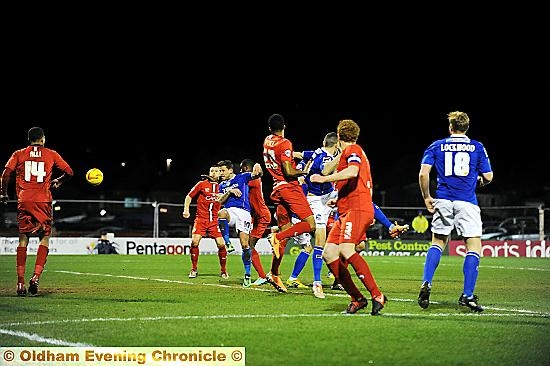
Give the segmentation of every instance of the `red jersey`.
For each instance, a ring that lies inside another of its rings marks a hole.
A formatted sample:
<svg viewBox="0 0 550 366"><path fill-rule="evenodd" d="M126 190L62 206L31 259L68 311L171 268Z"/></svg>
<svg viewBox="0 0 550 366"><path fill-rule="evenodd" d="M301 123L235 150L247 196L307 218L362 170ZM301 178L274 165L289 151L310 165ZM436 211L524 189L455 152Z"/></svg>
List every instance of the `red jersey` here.
<svg viewBox="0 0 550 366"><path fill-rule="evenodd" d="M221 204L217 200L219 189L219 184L206 179L195 184L195 186L190 190L188 194L192 199L197 197L197 202L196 219L199 219L218 222L218 212L221 208Z"/></svg>
<svg viewBox="0 0 550 366"><path fill-rule="evenodd" d="M266 203L263 195L261 178L250 180L248 184L249 188L249 201L252 213L258 216L269 216L269 220L271 219L271 215L268 207Z"/></svg>
<svg viewBox="0 0 550 366"><path fill-rule="evenodd" d="M262 189L262 182L260 178L256 179L250 180L248 184L249 190L249 200L251 211L251 215L253 227L250 236L258 239L262 237L266 229L269 225L271 221L271 213L265 202Z"/></svg>
<svg viewBox="0 0 550 366"><path fill-rule="evenodd" d="M266 169L269 171L274 180L274 189L287 182L289 183L298 184L297 178L289 178L285 177L282 167L283 162L288 161L292 164L293 168L297 166L293 157L293 149L291 141L279 135L270 134L266 137L263 144L263 156Z"/></svg>
<svg viewBox="0 0 550 366"><path fill-rule="evenodd" d="M16 191L18 202L52 202L52 196L50 188L54 167L59 169L69 176L74 174L72 169L66 161L54 150L37 145L30 145L25 148L15 151L6 164L5 168L16 173Z"/></svg>
<svg viewBox="0 0 550 366"><path fill-rule="evenodd" d="M336 188L338 191L338 197L337 204L339 213L342 214L350 210L367 211L374 211L372 200L372 189L373 185L372 180L369 161L363 149L358 144L353 144L348 146L343 150L336 171L340 171L351 165L355 165L359 167L359 173L357 177L336 182Z"/></svg>

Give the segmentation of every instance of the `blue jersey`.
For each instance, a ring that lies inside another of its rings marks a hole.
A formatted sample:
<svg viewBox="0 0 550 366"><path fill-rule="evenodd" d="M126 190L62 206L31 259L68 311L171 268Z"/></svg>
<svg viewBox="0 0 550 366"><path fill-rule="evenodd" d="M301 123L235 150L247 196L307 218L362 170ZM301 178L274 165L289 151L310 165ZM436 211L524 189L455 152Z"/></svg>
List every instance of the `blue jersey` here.
<svg viewBox="0 0 550 366"><path fill-rule="evenodd" d="M243 194L239 197L231 194L224 204L223 203L224 208L237 207L243 209L250 212L249 194L249 190L248 183L251 180L252 174L251 172L243 172L238 174L237 174L232 178L228 180L223 181L219 184L220 192L225 193L231 189L238 188Z"/></svg>
<svg viewBox="0 0 550 366"><path fill-rule="evenodd" d="M333 191L334 187L331 182L321 183L312 183L310 180L310 176L313 174L321 174L325 164L333 160L335 158L323 148L316 149L311 158L312 162L308 174L305 179L307 186L308 193L318 196L324 195Z"/></svg>
<svg viewBox="0 0 550 366"><path fill-rule="evenodd" d="M297 163L296 168L298 170L304 170L308 162L312 157L315 151L311 150L306 150L302 152L303 156L302 161L301 159L299 163ZM308 192L308 187L307 182L306 182L301 185L305 196Z"/></svg>
<svg viewBox="0 0 550 366"><path fill-rule="evenodd" d="M477 178L482 173L487 173L492 171L488 155L484 147L480 142L470 139L464 135L451 135L450 137L433 142L425 151L421 163L435 167L437 174L437 186L435 198L444 199L454 201L456 200L469 202L476 205L478 204L475 192L477 184Z"/></svg>
<svg viewBox="0 0 550 366"><path fill-rule="evenodd" d="M312 157L314 153L314 151L312 150L306 150L302 152L303 157L302 160L301 159L299 163L297 163L296 168L298 170L302 170L306 167L307 163Z"/></svg>

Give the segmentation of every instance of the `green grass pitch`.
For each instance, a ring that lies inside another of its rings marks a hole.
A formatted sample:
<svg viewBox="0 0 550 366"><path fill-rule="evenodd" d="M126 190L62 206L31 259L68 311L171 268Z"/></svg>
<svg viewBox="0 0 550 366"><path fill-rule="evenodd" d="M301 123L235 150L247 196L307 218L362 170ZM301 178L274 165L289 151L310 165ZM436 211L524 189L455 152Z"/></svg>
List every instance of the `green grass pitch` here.
<svg viewBox="0 0 550 366"><path fill-rule="evenodd" d="M331 279L326 278L327 269L323 268L326 299L316 299L310 289L290 289L287 294L278 293L268 285L255 288L242 288L243 267L240 255L228 255L229 280L220 279L217 255L201 255L199 259L199 276L193 280L187 277L190 267L190 256L154 256L120 255L70 256L52 255L48 259L37 296L17 297L16 292L15 256L0 256L0 346L49 346L82 344L96 346L134 347L141 346L183 347L234 346L245 347L247 365L536 365L550 365L550 260L542 258L482 258L476 290L485 311L479 315L456 305L462 290L462 257L443 257L434 279L430 308L422 310L416 302L422 277L424 257L366 257L381 290L390 298L381 316L370 316L370 306L354 315L342 315L350 299L343 292L330 290ZM286 280L291 271L296 256L286 255L283 260L281 277ZM300 279L308 285L312 280L312 264L308 261ZM27 262L27 283L34 265L35 256L29 256ZM270 257L262 256L264 268L269 269Z"/></svg>

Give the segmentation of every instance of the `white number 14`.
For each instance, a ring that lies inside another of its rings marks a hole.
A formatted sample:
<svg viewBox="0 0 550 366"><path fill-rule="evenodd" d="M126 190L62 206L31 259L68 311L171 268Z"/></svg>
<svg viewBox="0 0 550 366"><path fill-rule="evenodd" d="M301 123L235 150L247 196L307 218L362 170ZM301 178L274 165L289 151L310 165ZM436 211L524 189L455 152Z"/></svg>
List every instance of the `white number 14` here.
<svg viewBox="0 0 550 366"><path fill-rule="evenodd" d="M36 176L36 181L40 183L44 182L44 177L46 176L46 172L44 168L44 162L30 161L25 161L25 181L29 182L30 181L31 181L32 176Z"/></svg>

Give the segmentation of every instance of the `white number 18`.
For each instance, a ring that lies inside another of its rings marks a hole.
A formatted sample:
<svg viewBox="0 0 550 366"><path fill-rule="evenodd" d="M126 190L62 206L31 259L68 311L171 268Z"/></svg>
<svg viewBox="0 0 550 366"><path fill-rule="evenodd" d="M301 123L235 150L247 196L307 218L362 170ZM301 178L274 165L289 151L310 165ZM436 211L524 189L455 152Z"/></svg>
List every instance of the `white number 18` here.
<svg viewBox="0 0 550 366"><path fill-rule="evenodd" d="M458 176L467 176L469 173L469 169L470 155L465 152L458 152L454 154L454 162L453 159L453 152L445 152L445 176L455 175Z"/></svg>

